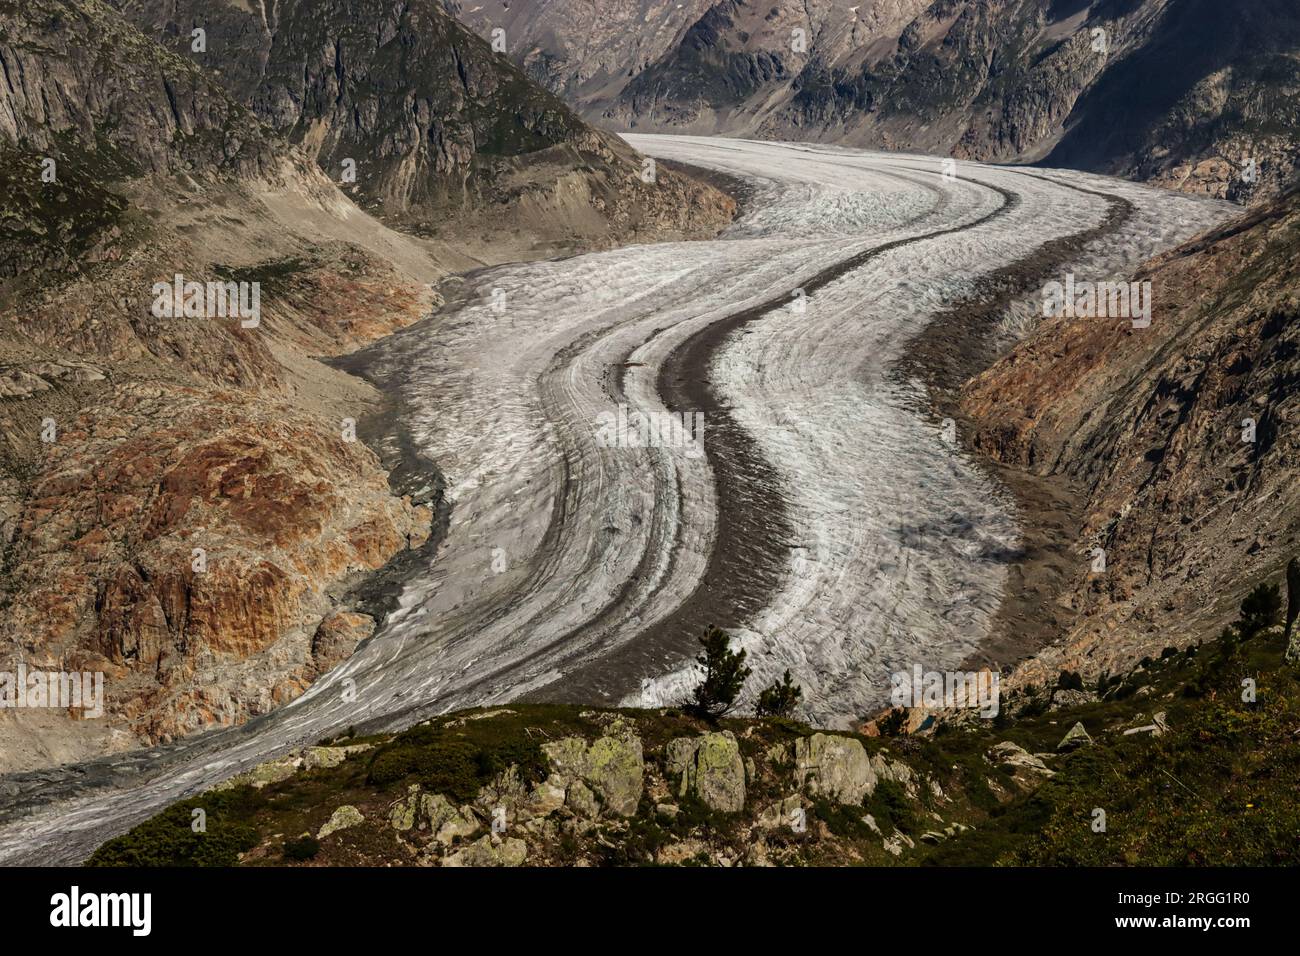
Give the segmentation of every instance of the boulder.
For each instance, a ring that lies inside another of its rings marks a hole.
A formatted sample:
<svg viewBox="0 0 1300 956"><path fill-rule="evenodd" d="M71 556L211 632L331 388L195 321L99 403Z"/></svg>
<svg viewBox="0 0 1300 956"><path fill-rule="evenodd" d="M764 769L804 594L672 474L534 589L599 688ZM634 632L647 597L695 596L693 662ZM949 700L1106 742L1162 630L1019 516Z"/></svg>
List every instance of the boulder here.
<svg viewBox="0 0 1300 956"><path fill-rule="evenodd" d="M1076 722L1070 730L1057 746L1057 752L1069 752L1084 746L1090 746L1093 742L1081 722Z"/></svg>
<svg viewBox="0 0 1300 956"><path fill-rule="evenodd" d="M1049 709L1052 711L1084 705L1098 700L1096 695L1083 690L1059 688L1052 692Z"/></svg>
<svg viewBox="0 0 1300 956"><path fill-rule="evenodd" d="M473 843L444 858L441 862L443 867L499 867L504 866L515 867L524 865L527 854L527 847L523 840L515 838L507 838L498 842L488 834Z"/></svg>
<svg viewBox="0 0 1300 956"><path fill-rule="evenodd" d="M1046 766L1042 759L1029 753L1018 745L1010 741L1004 741L995 745L988 751L988 759L996 765L1008 767L1047 777L1053 776L1054 772Z"/></svg>
<svg viewBox="0 0 1300 956"><path fill-rule="evenodd" d="M861 805L864 799L873 792L878 783L878 776L861 742L852 738L815 733L809 737L797 739L794 745L795 776L800 786L805 787L811 795L825 797L845 805Z"/></svg>
<svg viewBox="0 0 1300 956"><path fill-rule="evenodd" d="M902 854L904 847L911 849L915 847L915 844L910 837L900 831L896 831L893 835L883 841L883 847L885 851L896 857Z"/></svg>
<svg viewBox="0 0 1300 956"><path fill-rule="evenodd" d="M364 822L364 817L356 807L349 805L343 805L334 811L330 818L320 829L317 834L317 839L323 839L331 834L357 825Z"/></svg>
<svg viewBox="0 0 1300 956"><path fill-rule="evenodd" d="M677 805L668 803L660 803L655 805L655 814L658 819L669 824L676 819L680 813L680 809Z"/></svg>
<svg viewBox="0 0 1300 956"><path fill-rule="evenodd" d="M474 805L490 816L503 807L509 817L517 818L530 813L530 791L519 775L518 768L512 765L495 776L491 782L481 788L474 801Z"/></svg>
<svg viewBox="0 0 1300 956"><path fill-rule="evenodd" d="M582 780L574 780L567 789L565 802L578 816L590 819L596 819L600 814L600 806L593 791Z"/></svg>
<svg viewBox="0 0 1300 956"><path fill-rule="evenodd" d="M1123 735L1126 736L1142 733L1149 733L1155 736L1162 736L1168 732L1167 717L1167 713L1162 711L1155 714L1151 724L1132 727L1123 731Z"/></svg>
<svg viewBox="0 0 1300 956"><path fill-rule="evenodd" d="M756 823L759 828L766 829L775 829L785 826L793 828L798 820L797 813L803 806L802 798L797 794L772 802L759 813Z"/></svg>
<svg viewBox="0 0 1300 956"><path fill-rule="evenodd" d="M303 757L302 766L305 771L318 768L333 768L339 766L351 755L371 750L373 745L367 744L345 746L325 746L311 747L306 750Z"/></svg>
<svg viewBox="0 0 1300 956"><path fill-rule="evenodd" d="M745 767L736 737L729 731L706 733L696 738L680 738L670 741L666 753L669 772L680 777L679 796L692 792L704 803L712 809L724 812L738 812L743 809L745 800Z"/></svg>
<svg viewBox="0 0 1300 956"><path fill-rule="evenodd" d="M411 784L407 796L391 807L389 814L389 824L401 833L417 828L430 831L436 841L445 845L454 842L455 838L470 836L480 828L477 818L469 808L457 809L444 795L424 793L418 784Z"/></svg>
<svg viewBox="0 0 1300 956"><path fill-rule="evenodd" d="M416 827L419 804L420 786L413 784L408 789L408 796L393 804L389 812L389 823L392 828L401 832L408 831Z"/></svg>
<svg viewBox="0 0 1300 956"><path fill-rule="evenodd" d="M575 797L583 811L587 809L586 792L599 795L601 807L609 813L630 818L637 812L644 784L644 763L641 740L634 734L626 732L620 734L600 737L589 745L582 738L570 737L542 745L553 773L552 785L566 789L566 801L572 805Z"/></svg>
<svg viewBox="0 0 1300 956"><path fill-rule="evenodd" d="M473 835L479 828L479 822L468 807L457 809L442 795L427 795L423 808L428 817L430 828L434 835L435 842L445 845L451 845L457 839Z"/></svg>
<svg viewBox="0 0 1300 956"><path fill-rule="evenodd" d="M558 810L565 804L566 792L563 779L557 774L551 774L546 780L534 785L528 799L528 808L531 816L545 817Z"/></svg>
<svg viewBox="0 0 1300 956"><path fill-rule="evenodd" d="M259 790L269 785L281 782L294 775L303 765L303 758L296 754L265 762L231 778L214 788L219 791L232 789L241 785L248 785Z"/></svg>
<svg viewBox="0 0 1300 956"><path fill-rule="evenodd" d="M623 738L606 736L595 740L587 753L587 767L585 778L601 796L604 808L609 812L626 817L635 816L640 801L644 777L644 764L641 743L638 737Z"/></svg>

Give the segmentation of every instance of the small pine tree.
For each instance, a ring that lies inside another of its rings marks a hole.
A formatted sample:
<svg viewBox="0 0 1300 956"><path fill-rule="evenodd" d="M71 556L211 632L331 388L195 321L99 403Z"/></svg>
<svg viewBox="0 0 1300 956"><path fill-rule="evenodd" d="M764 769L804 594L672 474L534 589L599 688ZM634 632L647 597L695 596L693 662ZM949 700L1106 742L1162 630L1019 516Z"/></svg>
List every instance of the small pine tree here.
<svg viewBox="0 0 1300 956"><path fill-rule="evenodd" d="M1243 637L1248 638L1277 623L1282 609L1282 600L1278 584L1260 583L1241 603L1241 617L1238 625Z"/></svg>
<svg viewBox="0 0 1300 956"><path fill-rule="evenodd" d="M722 718L732 709L745 681L751 673L751 669L744 665L747 651L742 650L737 653L730 650L728 634L716 627L710 627L700 641L703 652L696 660L704 668L704 678L694 691L692 702L688 706L688 710L697 716L712 721Z"/></svg>
<svg viewBox="0 0 1300 956"><path fill-rule="evenodd" d="M756 715L760 717L776 717L787 718L791 716L802 695L801 687L793 683L791 672L787 668L782 680L776 682L761 692L756 707Z"/></svg>

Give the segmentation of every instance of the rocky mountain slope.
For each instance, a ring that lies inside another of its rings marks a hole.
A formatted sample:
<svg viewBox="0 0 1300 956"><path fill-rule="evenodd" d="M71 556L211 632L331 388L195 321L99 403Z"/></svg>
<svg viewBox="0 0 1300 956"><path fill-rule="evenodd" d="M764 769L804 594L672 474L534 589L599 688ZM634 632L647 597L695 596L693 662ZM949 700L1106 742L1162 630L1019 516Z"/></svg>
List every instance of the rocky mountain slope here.
<svg viewBox="0 0 1300 956"><path fill-rule="evenodd" d="M1296 670L1282 662L1283 639L1271 615L1247 617L1222 641L1174 652L1084 690L1072 676L1009 697L997 719L931 711L924 731L902 735L899 720L885 736L823 733L785 719L728 719L711 726L674 709L609 711L534 705L462 712L432 719L401 734L334 739L260 766L222 786L179 803L98 849L90 863L103 866L243 865L498 866L676 865L681 866L880 865L1277 865L1297 862L1294 828L1300 804L1287 781L1300 751L1293 731L1300 708ZM1242 701L1238 676L1245 669L1258 677L1258 700Z"/></svg>
<svg viewBox="0 0 1300 956"><path fill-rule="evenodd" d="M552 94L532 84L511 63L445 13L437 0L283 0L269 6L198 0L115 0L127 17L158 42L211 72L240 104L311 155L325 173L362 206L484 262L510 260L636 240L671 239L711 233L732 214L731 200L710 188L665 169L645 183L641 158L618 138L592 129ZM194 50L194 30L203 30L203 50Z"/></svg>
<svg viewBox="0 0 1300 956"><path fill-rule="evenodd" d="M532 76L580 102L586 115L621 129L722 133L912 150L992 161L1036 161L1141 179L1184 190L1237 199L1276 192L1296 171L1300 14L1288 0L1095 0L720 0L678 4L670 12L650 3L619 5L618 12L572 3L484 3L452 5L481 34L503 27L511 54Z"/></svg>
<svg viewBox="0 0 1300 956"><path fill-rule="evenodd" d="M429 536L430 511L392 493L378 459L341 424L379 401L373 391L311 358L341 352L417 319L428 299L421 285L441 271L428 252L361 213L307 158L255 119L208 75L144 37L99 0L58 0L46 5L6 4L0 10L0 55L8 80L0 92L5 280L0 290L0 609L4 669L104 672L108 712L100 721L53 709L4 711L0 725L5 770L78 758L242 720L301 693L313 677L349 654L370 623L335 602L346 580ZM260 318L168 317L155 311L154 283L184 279L259 283Z"/></svg>
<svg viewBox="0 0 1300 956"><path fill-rule="evenodd" d="M1293 190L1243 219L1151 262L1137 280L1151 282L1154 310L1150 328L1134 328L1127 319L1051 318L963 390L963 409L972 421L974 446L997 459L1071 481L1083 501L1083 533L1077 545L1077 565L1060 603L1066 630L1057 643L1020 669L1019 679L1039 682L1066 668L1093 678L1215 628L1228 619L1251 581L1279 574L1300 546L1300 497L1295 480L1300 416L1300 283L1300 192ZM1104 549L1104 569L1092 570L1095 548Z"/></svg>

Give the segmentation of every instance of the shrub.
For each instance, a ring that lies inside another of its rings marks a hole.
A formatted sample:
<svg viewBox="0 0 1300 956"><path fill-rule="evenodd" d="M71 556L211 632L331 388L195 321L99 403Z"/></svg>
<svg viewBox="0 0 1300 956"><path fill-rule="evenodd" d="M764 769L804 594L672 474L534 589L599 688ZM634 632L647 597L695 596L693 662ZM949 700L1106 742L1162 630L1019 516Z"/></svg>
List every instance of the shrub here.
<svg viewBox="0 0 1300 956"><path fill-rule="evenodd" d="M283 849L283 854L286 859L297 861L304 861L312 859L319 853L321 846L318 840L309 834L305 834L301 837L285 842Z"/></svg>
<svg viewBox="0 0 1300 956"><path fill-rule="evenodd" d="M877 720L877 728L882 736L895 737L902 735L905 731L907 722L907 711L902 708L893 708L885 715Z"/></svg>
<svg viewBox="0 0 1300 956"><path fill-rule="evenodd" d="M414 776L426 790L442 794L457 802L468 802L474 799L481 788L510 766L517 765L522 781L532 783L545 777L545 757L537 743L530 741L511 741L480 745L461 739L449 739L428 728L418 728L418 732L402 735L377 751L368 769L367 782L376 786L385 786Z"/></svg>
<svg viewBox="0 0 1300 956"><path fill-rule="evenodd" d="M831 834L846 839L869 839L875 834L866 823L860 810L835 803L825 799L817 799L813 805L813 816L824 823Z"/></svg>
<svg viewBox="0 0 1300 956"><path fill-rule="evenodd" d="M898 831L910 835L917 833L921 828L921 822L903 787L893 780L880 780L871 796L865 803L866 808L880 825L888 824Z"/></svg>
<svg viewBox="0 0 1300 956"><path fill-rule="evenodd" d="M1057 689L1070 690L1076 690L1080 691L1084 690L1084 683L1080 673L1063 670L1059 674L1056 686Z"/></svg>
<svg viewBox="0 0 1300 956"><path fill-rule="evenodd" d="M1282 601L1278 584L1261 583L1243 600L1240 607L1241 615L1239 625L1243 638L1248 638L1277 623L1282 610Z"/></svg>
<svg viewBox="0 0 1300 956"><path fill-rule="evenodd" d="M790 717L801 698L802 692L800 687L794 684L789 670L787 668L782 680L775 682L769 687L761 692L756 707L756 715L760 717Z"/></svg>
<svg viewBox="0 0 1300 956"><path fill-rule="evenodd" d="M120 836L108 841L96 850L88 862L90 866L168 867L231 866L238 862L239 854L255 847L259 839L257 830L247 820L265 801L260 792L245 786L222 792L210 792L178 803ZM194 832L194 809L204 810L205 828L204 832Z"/></svg>

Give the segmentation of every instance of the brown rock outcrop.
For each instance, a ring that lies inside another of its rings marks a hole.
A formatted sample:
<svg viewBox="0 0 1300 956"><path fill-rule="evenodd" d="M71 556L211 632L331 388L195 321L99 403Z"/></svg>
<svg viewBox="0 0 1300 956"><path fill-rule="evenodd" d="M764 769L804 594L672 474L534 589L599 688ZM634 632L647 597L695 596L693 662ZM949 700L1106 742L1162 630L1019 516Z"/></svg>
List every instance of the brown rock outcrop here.
<svg viewBox="0 0 1300 956"><path fill-rule="evenodd" d="M1031 336L964 389L963 409L977 423L976 446L1002 461L1072 478L1087 496L1077 570L1064 600L1075 613L1060 642L1020 668L1017 678L1041 682L1068 668L1089 675L1122 667L1233 620L1242 596L1264 578L1277 580L1300 540L1300 485L1294 480L1300 447L1300 317L1300 194L1293 192L1257 212L1153 261L1139 278L1153 282L1154 315L1150 328L1134 329L1126 319L1045 319ZM1105 549L1105 572L1093 573L1088 555L1094 547Z"/></svg>
<svg viewBox="0 0 1300 956"><path fill-rule="evenodd" d="M301 692L315 676L346 657L373 624L366 616L333 610L329 592L357 572L375 570L428 531L429 512L391 494L383 470L368 447L325 431L321 420L290 407L232 393L142 385L125 385L107 402L87 408L63 430L18 510L8 564L14 601L0 630L0 637L24 648L34 659L95 661L133 679L110 681L109 708L131 714L138 730L153 739L216 722L235 722ZM216 675L275 650L264 669L275 691L210 688L191 696L189 688L200 669Z"/></svg>

